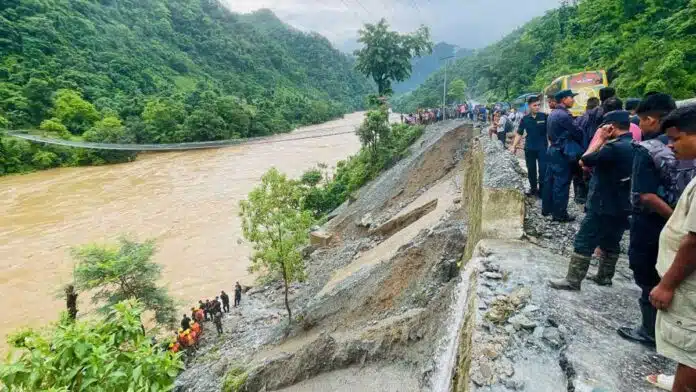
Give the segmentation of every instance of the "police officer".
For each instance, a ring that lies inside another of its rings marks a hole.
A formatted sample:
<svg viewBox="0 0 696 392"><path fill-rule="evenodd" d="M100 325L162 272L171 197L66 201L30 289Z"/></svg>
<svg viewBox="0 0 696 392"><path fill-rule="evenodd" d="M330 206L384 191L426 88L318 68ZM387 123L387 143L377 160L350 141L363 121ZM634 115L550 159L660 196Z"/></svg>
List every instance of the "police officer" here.
<svg viewBox="0 0 696 392"><path fill-rule="evenodd" d="M574 93L570 90L563 90L555 95L556 105L548 119L547 130L550 145L547 156L547 166L542 203L542 214L546 216L552 215L555 222L569 222L575 220L567 214L570 184L572 178L573 168L583 151L581 145L583 135L581 131L576 125L568 109L574 105Z"/></svg>
<svg viewBox="0 0 696 392"><path fill-rule="evenodd" d="M630 213L630 183L635 150L630 132L630 113L622 110L608 113L604 116L598 136L590 145L580 162L584 166L595 169L591 181L586 208L587 212L575 239L574 250L565 279L548 281L553 289L572 290L580 290L581 283L588 271L592 255L596 247L600 246L603 252L597 274L589 278L599 285L611 285L620 251L620 242L624 232L628 227L628 217Z"/></svg>
<svg viewBox="0 0 696 392"><path fill-rule="evenodd" d="M631 195L633 207L630 230L629 255L629 265L633 272L635 282L641 289L641 296L638 301L641 312L641 323L635 327L629 326L619 327L618 332L623 338L649 346L655 346L655 326L657 311L650 302L649 297L651 290L659 284L660 278L656 269L660 234L671 215L679 195L669 196L666 192L668 179L664 178L656 161L645 146L661 146L665 156L670 155L667 137L661 128L662 119L678 107L672 97L662 92L646 96L637 107L643 141L635 154L632 178L632 191Z"/></svg>
<svg viewBox="0 0 696 392"><path fill-rule="evenodd" d="M546 171L546 157L548 145L547 132L547 114L540 112L540 100L538 96L533 96L528 99L528 105L530 113L523 117L519 125L515 139L511 148L513 155L517 149L522 136L526 133L525 145L524 149L530 189L527 195L532 196L542 195L543 191L544 178ZM538 184L538 177L540 180Z"/></svg>

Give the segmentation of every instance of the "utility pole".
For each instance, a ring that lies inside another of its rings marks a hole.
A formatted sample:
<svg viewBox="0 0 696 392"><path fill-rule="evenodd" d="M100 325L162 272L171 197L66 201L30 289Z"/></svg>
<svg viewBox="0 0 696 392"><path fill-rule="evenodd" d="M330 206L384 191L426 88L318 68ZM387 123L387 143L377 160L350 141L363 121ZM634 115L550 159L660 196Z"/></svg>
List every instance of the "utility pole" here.
<svg viewBox="0 0 696 392"><path fill-rule="evenodd" d="M446 109L446 102L447 80L447 72L448 68L449 60L455 57L453 54L452 56L444 57L439 59L440 61L442 60L446 60L444 73L443 94L443 98L442 113L443 119L445 119Z"/></svg>

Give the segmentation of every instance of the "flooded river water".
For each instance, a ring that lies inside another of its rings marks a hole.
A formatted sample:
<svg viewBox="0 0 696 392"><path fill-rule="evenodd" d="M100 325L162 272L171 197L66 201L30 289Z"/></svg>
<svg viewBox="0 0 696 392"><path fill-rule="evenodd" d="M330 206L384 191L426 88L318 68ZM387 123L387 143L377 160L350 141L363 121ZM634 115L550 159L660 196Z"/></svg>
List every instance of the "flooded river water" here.
<svg viewBox="0 0 696 392"><path fill-rule="evenodd" d="M74 264L70 256L70 247L95 242L112 242L125 232L142 239L155 238L159 249L154 260L164 266L164 280L183 308L206 296L215 296L221 289L232 293L235 280L250 285L254 280L247 271L250 248L242 239L237 205L259 181L261 175L273 165L293 177L321 162L333 167L336 162L356 152L361 144L353 132L332 136L315 138L310 136L350 131L362 121L361 113L354 113L340 120L301 129L291 134L274 137L269 142L212 150L140 155L134 163L97 167L57 169L18 176L0 177L0 307L5 315L0 320L0 348L4 348L5 334L23 325L35 326L55 320L64 303L56 297L62 286L70 281ZM86 298L81 298L81 306L85 306Z"/></svg>

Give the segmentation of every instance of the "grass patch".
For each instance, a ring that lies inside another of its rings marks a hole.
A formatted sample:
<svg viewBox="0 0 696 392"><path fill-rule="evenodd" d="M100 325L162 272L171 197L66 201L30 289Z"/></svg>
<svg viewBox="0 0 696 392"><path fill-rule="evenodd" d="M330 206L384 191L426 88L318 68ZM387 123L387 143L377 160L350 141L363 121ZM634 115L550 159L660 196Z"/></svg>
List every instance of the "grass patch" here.
<svg viewBox="0 0 696 392"><path fill-rule="evenodd" d="M239 392L246 382L248 377L248 373L243 367L239 366L234 366L227 371L223 385L222 392Z"/></svg>

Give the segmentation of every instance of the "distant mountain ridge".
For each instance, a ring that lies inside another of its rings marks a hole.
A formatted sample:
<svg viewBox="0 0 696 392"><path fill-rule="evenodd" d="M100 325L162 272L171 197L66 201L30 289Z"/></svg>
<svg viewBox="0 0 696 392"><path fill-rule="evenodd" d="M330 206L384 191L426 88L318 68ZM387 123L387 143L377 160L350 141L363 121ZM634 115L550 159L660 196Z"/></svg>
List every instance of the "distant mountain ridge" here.
<svg viewBox="0 0 696 392"><path fill-rule="evenodd" d="M662 2L642 2L618 0L580 0L576 2L562 2L560 7L528 22L499 41L453 63L447 75L448 80L461 79L467 84L466 95L485 102L510 101L525 93L539 93L559 76L590 70L606 70L610 84L623 97L640 97L651 91L663 91L679 99L693 98L696 93L696 22L696 0L673 0ZM433 73L420 87L392 102L397 111L411 111L421 107L432 107L441 104L444 74L441 69Z"/></svg>
<svg viewBox="0 0 696 392"><path fill-rule="evenodd" d="M439 60L443 57L455 56L451 61L467 57L473 53L473 49L466 49L444 42L440 42L433 47L433 54L418 58L414 58L411 63L413 68L410 80L394 84L393 89L396 94L404 93L415 89L424 82L432 74L440 69L445 64L445 60Z"/></svg>

